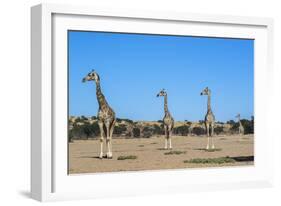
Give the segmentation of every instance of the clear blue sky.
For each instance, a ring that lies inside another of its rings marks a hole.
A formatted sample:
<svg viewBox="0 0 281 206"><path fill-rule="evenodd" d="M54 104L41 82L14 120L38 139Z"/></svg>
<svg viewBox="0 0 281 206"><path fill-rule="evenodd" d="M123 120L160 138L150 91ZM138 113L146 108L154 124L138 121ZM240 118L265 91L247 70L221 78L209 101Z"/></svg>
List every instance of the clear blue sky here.
<svg viewBox="0 0 281 206"><path fill-rule="evenodd" d="M94 82L82 83L82 78L93 69L100 74L102 90L108 102L119 118L128 118L134 120L158 120L163 118L163 98L156 98L156 94L164 87L168 94L168 107L174 118L179 121L186 120L195 121L204 119L207 105L207 96L200 96L200 92L207 86L212 90L211 105L217 121L226 121L235 118L236 113L240 113L242 118L249 118L253 115L254 57L254 40L194 37L186 36L171 36L128 34L96 32L89 32L69 31L69 115L83 115L88 116L97 115L98 105L95 92L96 88Z"/></svg>

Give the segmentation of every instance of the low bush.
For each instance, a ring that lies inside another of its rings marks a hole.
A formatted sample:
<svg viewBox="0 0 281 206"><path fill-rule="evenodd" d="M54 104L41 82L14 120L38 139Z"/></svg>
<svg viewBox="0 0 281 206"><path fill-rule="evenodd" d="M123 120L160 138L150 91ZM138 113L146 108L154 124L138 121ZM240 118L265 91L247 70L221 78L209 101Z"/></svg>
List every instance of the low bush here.
<svg viewBox="0 0 281 206"><path fill-rule="evenodd" d="M205 129L204 129L201 127L195 127L192 129L192 133L196 135L204 135L205 133Z"/></svg>
<svg viewBox="0 0 281 206"><path fill-rule="evenodd" d="M174 134L180 135L183 136L187 136L189 134L189 130L190 126L187 125L184 125L174 128Z"/></svg>

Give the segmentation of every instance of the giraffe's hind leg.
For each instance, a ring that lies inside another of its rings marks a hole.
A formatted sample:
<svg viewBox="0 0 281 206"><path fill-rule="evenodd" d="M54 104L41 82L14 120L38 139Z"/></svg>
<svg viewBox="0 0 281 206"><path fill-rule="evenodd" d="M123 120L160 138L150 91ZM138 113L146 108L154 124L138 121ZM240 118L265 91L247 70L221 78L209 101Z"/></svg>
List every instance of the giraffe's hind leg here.
<svg viewBox="0 0 281 206"><path fill-rule="evenodd" d="M110 148L111 141L109 140L111 140L110 137L110 130L111 122L109 121L107 121L105 127L106 125L106 131L107 135L106 139L107 151L107 158L112 158L112 154Z"/></svg>
<svg viewBox="0 0 281 206"><path fill-rule="evenodd" d="M115 125L116 120L114 119L110 127L109 136L109 143L108 147L109 151L108 150L109 155L108 153L108 158L112 158L113 154L112 156L112 137Z"/></svg>

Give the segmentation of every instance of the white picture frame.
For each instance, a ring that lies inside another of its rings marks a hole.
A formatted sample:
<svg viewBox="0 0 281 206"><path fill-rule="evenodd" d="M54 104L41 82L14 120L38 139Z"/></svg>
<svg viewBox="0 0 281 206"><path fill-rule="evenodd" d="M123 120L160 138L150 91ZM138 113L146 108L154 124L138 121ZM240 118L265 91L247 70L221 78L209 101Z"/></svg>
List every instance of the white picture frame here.
<svg viewBox="0 0 281 206"><path fill-rule="evenodd" d="M216 189L232 189L271 186L273 181L273 134L269 129L268 120L271 114L268 109L271 105L269 92L272 88L273 68L273 20L268 18L244 17L165 12L138 11L102 8L96 8L65 5L47 4L41 4L31 8L31 56L32 78L31 92L32 96L31 105L32 110L31 147L31 197L37 200L44 201L76 199L148 194L199 191L208 191ZM240 38L255 38L255 44L255 163L254 167L247 167L200 169L188 169L138 172L108 173L104 174L76 175L69 176L66 169L67 165L67 139L55 137L64 137L67 124L65 113L66 102L67 80L65 73L67 54L66 50L67 42L65 34L68 29L105 31L168 34ZM57 83L58 78L62 81Z"/></svg>

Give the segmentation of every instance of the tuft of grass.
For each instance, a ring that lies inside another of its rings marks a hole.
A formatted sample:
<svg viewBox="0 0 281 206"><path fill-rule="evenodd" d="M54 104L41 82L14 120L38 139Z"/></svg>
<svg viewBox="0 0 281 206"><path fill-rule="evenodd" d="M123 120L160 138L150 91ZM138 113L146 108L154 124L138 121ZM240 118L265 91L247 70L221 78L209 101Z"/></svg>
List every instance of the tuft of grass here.
<svg viewBox="0 0 281 206"><path fill-rule="evenodd" d="M133 159L137 159L137 156L133 155L129 155L127 156L120 156L116 159L119 160Z"/></svg>
<svg viewBox="0 0 281 206"><path fill-rule="evenodd" d="M170 151L165 153L163 154L165 155L175 155L173 154L177 155L184 154L187 152L183 151Z"/></svg>
<svg viewBox="0 0 281 206"><path fill-rule="evenodd" d="M144 147L144 145L140 145L137 147Z"/></svg>
<svg viewBox="0 0 281 206"><path fill-rule="evenodd" d="M235 159L231 158L227 156L227 157L211 158L196 158L188 160L185 160L184 163L188 163L203 164L219 164L228 163L232 163L236 162Z"/></svg>
<svg viewBox="0 0 281 206"><path fill-rule="evenodd" d="M151 144L158 144L156 142L152 142Z"/></svg>
<svg viewBox="0 0 281 206"><path fill-rule="evenodd" d="M218 140L227 140L227 138L221 138Z"/></svg>
<svg viewBox="0 0 281 206"><path fill-rule="evenodd" d="M221 151L222 149L221 148L209 149L202 148L198 148L194 150L200 150L204 151L209 152Z"/></svg>
<svg viewBox="0 0 281 206"><path fill-rule="evenodd" d="M223 149L219 148L214 148L216 149L205 149L206 152L210 152L221 151Z"/></svg>

